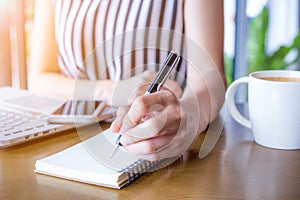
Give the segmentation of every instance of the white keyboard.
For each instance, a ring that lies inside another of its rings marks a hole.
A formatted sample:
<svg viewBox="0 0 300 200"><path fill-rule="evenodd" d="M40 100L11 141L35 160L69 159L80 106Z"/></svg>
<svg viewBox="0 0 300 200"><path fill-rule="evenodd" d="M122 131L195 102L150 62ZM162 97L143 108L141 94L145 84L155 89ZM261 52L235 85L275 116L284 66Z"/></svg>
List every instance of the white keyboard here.
<svg viewBox="0 0 300 200"><path fill-rule="evenodd" d="M25 113L1 107L0 108L0 135L4 136L8 136L12 134L17 134L25 131L29 131L34 129L38 129L42 128L48 124L47 119L46 121L46 116L40 114L27 112Z"/></svg>

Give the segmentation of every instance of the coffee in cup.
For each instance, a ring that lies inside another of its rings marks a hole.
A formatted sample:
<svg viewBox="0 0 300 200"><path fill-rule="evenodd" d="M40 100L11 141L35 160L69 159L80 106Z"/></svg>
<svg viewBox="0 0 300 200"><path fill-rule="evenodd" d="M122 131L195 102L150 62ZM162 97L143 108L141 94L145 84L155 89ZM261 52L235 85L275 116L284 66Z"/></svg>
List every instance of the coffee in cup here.
<svg viewBox="0 0 300 200"><path fill-rule="evenodd" d="M286 82L300 82L300 78L290 77L285 77L275 76L277 77L273 76L275 77L261 77L260 79L271 81Z"/></svg>

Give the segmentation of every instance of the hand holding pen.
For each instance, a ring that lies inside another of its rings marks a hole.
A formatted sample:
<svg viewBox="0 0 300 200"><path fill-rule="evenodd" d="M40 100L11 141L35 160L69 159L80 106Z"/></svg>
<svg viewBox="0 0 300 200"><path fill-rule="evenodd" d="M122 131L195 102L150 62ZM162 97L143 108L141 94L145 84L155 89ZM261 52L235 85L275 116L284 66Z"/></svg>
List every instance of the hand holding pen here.
<svg viewBox="0 0 300 200"><path fill-rule="evenodd" d="M163 85L169 77L172 71L177 65L180 59L180 58L176 52L171 51L168 55L163 64L163 65L159 71L156 75L154 79L145 93L145 95L147 95L151 93L153 93L160 90ZM115 154L119 148L119 147L123 145L120 142L122 135L120 134L117 139L116 141L116 145L110 156L111 159Z"/></svg>

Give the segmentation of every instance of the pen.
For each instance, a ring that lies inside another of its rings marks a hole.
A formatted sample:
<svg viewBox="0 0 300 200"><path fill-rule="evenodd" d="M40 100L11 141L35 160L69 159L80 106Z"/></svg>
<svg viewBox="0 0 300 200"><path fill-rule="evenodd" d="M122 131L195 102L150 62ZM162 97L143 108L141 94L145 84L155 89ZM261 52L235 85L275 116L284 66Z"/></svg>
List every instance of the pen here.
<svg viewBox="0 0 300 200"><path fill-rule="evenodd" d="M147 95L151 93L153 93L160 90L160 89L168 78L169 78L171 72L177 65L180 59L180 57L176 52L172 51L168 54L168 55L163 63L161 68L157 74L145 93L145 95ZM116 142L115 147L112 152L110 156L111 159L115 154L121 145L120 140L122 135L120 134L117 139Z"/></svg>

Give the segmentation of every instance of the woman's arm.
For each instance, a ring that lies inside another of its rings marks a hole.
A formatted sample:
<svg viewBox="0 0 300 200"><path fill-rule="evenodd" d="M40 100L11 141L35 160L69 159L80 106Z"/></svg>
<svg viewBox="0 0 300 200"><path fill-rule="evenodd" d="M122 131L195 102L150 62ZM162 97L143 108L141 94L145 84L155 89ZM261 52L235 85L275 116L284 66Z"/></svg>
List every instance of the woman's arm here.
<svg viewBox="0 0 300 200"><path fill-rule="evenodd" d="M195 94L197 98L198 107L202 118L200 120L200 131L214 119L222 105L224 101L225 89L226 81L224 73L223 52L224 33L223 12L223 0L185 0L185 26L187 42L186 45L187 51L188 71L187 80L189 87L185 93L181 101L185 101L191 97L191 93Z"/></svg>
<svg viewBox="0 0 300 200"><path fill-rule="evenodd" d="M191 39L208 52L214 62L222 74L224 72L223 63L223 53L224 31L223 6L223 0L209 0L211 1L203 0L185 0L184 12L186 37Z"/></svg>
<svg viewBox="0 0 300 200"><path fill-rule="evenodd" d="M105 80L94 82L87 80L76 80L62 75L58 66L57 57L58 51L55 37L54 12L51 0L37 0L35 10L34 24L32 36L31 69L31 78L29 82L29 89L36 92L66 98L71 98L75 96L82 98L94 99L95 98L110 100L115 83L109 80ZM75 85L81 87L82 89L77 90L75 95L74 89ZM101 88L96 90L96 94L90 91L95 91L95 88Z"/></svg>
<svg viewBox="0 0 300 200"><path fill-rule="evenodd" d="M58 96L63 97L68 97L72 95L72 90L67 88L72 88L74 84L74 81L65 77L60 74L60 70L58 66L57 57L58 51L55 38L54 27L54 16L52 4L51 0L37 0L35 6L34 23L32 35L31 52L31 76L29 82L29 89L41 93L46 93L50 95ZM59 85L62 87L57 87Z"/></svg>

